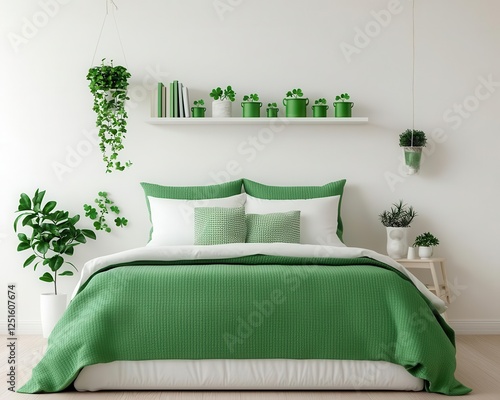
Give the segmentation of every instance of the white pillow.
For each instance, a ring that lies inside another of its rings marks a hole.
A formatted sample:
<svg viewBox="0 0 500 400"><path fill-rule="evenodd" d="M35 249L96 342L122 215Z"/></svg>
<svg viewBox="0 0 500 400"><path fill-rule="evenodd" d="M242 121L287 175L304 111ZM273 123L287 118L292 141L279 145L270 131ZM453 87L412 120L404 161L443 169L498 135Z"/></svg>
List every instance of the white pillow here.
<svg viewBox="0 0 500 400"><path fill-rule="evenodd" d="M151 239L147 246L182 245L194 245L194 207L222 207L233 208L245 206L246 194L244 193L238 195L222 198L199 200L183 200L159 198L148 196L150 208L151 221L153 227Z"/></svg>
<svg viewBox="0 0 500 400"><path fill-rule="evenodd" d="M300 211L300 244L309 244L330 245L334 246L345 247L336 234L337 228L337 218L340 196L334 196L310 199L290 200L272 200L256 198L247 194L247 199L245 205L245 210L247 214L264 214L280 212L280 213L298 210Z"/></svg>

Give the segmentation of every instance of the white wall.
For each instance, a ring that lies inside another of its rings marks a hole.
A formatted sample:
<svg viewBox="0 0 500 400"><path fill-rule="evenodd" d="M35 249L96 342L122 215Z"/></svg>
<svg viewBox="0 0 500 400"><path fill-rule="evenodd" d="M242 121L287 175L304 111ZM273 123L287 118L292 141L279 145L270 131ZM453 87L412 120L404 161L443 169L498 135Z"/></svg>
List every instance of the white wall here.
<svg viewBox="0 0 500 400"><path fill-rule="evenodd" d="M378 220L378 214L400 198L413 205L420 215L412 226L412 237L426 230L434 233L442 240L436 254L446 257L455 299L448 315L461 330L500 332L500 269L496 252L500 235L499 195L500 61L499 1L493 0L416 0L416 78L415 109L416 127L435 137L419 176L400 176L401 158L397 134L412 126L412 57L411 2L404 0L265 0L115 1L119 8L116 15L132 79L128 132L124 156L135 163L127 172L105 174L99 149L86 137L96 123L86 79L105 12L105 1L32 0L0 3L1 38L0 45L0 169L3 190L0 199L0 244L3 288L9 281L18 285L18 313L22 330L35 329L39 321L38 294L51 289L30 270L21 268L26 255L16 252L17 241L12 224L20 193L42 188L62 207L83 215L82 205L93 200L99 190L107 190L130 222L129 228L98 236L98 241L76 249L76 265L96 256L144 245L149 228L140 180L175 185L210 184L232 159L241 166L237 177L246 177L270 184L321 184L344 177L348 180L343 210L346 243L385 252L385 230ZM244 94L258 92L264 101L281 101L287 90L300 86L309 98L325 97L331 102L336 94L349 91L355 103L354 116L369 116L370 124L357 126L287 126L251 158L236 149L251 136L259 137L260 127L180 126L160 127L147 124L150 102L144 95L159 78L165 82L177 79L189 86L192 99L203 97L207 103L211 88L231 84L236 90L238 103ZM105 27L96 60L106 57L124 63L111 16ZM76 277L61 282L61 289L70 293L76 282ZM55 174L54 165L67 165L69 172ZM349 57L341 49L357 44ZM360 39L359 30L368 31L372 37ZM397 177L391 186L386 178ZM485 88L483 81L493 81Z"/></svg>

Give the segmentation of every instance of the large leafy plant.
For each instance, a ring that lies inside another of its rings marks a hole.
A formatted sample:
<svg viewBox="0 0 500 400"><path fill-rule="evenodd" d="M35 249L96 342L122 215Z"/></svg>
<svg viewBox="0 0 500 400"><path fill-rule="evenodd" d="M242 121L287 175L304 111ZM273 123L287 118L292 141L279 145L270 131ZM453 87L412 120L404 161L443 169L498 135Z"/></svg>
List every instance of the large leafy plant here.
<svg viewBox="0 0 500 400"><path fill-rule="evenodd" d="M417 214L413 207L406 204L401 200L397 203L394 203L389 211L385 211L379 215L379 219L385 227L409 227L410 224L417 215Z"/></svg>
<svg viewBox="0 0 500 400"><path fill-rule="evenodd" d="M86 78L90 81L89 87L94 97L94 101L93 110L97 113L96 125L99 130L98 135L100 139L99 147L103 155L103 160L106 165L106 172L111 172L114 170L122 171L131 165L130 161L123 163L118 160L118 154L124 147L123 140L127 131L127 113L125 107L125 102L130 99L127 97L128 79L132 76L124 66L113 66L112 60L110 65L105 65L105 59L102 59L102 65L90 68Z"/></svg>
<svg viewBox="0 0 500 400"><path fill-rule="evenodd" d="M18 232L19 243L16 251L31 250L32 254L24 261L23 268L33 264L35 272L40 264L48 267L49 271L42 274L39 279L54 285L54 293L57 294L57 281L58 277L74 275L72 270L63 270L66 264L77 270L75 266L65 259L74 255L74 250L77 245L86 243L87 238L95 239L96 235L92 230L76 228L80 217L79 215L70 216L69 212L61 210L56 210L57 202L49 201L43 204L45 192L37 189L32 199L23 192L20 197L17 213L19 213L14 222L14 229L17 233L20 226L27 229L27 233Z"/></svg>

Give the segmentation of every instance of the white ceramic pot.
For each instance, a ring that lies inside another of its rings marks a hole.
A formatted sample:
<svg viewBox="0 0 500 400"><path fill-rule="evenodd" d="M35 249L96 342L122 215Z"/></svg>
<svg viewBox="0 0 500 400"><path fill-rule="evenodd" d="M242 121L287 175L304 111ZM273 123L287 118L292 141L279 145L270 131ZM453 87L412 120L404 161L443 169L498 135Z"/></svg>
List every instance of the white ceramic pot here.
<svg viewBox="0 0 500 400"><path fill-rule="evenodd" d="M232 113L232 102L229 100L214 100L212 103L212 117L215 118L226 118L231 117Z"/></svg>
<svg viewBox="0 0 500 400"><path fill-rule="evenodd" d="M67 303L67 294L57 294L59 295L45 293L40 295L40 303L41 317L43 336L44 338L48 338L54 327L61 317L66 309Z"/></svg>
<svg viewBox="0 0 500 400"><path fill-rule="evenodd" d="M419 256L420 258L425 259L431 258L433 252L433 248L431 247L423 246L419 246L418 250Z"/></svg>
<svg viewBox="0 0 500 400"><path fill-rule="evenodd" d="M411 246L412 247L408 247L407 258L407 259L411 260L418 259L418 248Z"/></svg>
<svg viewBox="0 0 500 400"><path fill-rule="evenodd" d="M393 227L386 227L387 233L387 253L391 258L395 259L399 259L403 258L407 255L408 247L408 232L409 228Z"/></svg>

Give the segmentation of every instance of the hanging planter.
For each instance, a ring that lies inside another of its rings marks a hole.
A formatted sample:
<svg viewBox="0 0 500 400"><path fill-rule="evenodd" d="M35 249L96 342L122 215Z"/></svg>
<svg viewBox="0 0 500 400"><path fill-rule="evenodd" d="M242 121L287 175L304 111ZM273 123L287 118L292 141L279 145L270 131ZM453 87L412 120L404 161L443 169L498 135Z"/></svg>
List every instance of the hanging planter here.
<svg viewBox="0 0 500 400"><path fill-rule="evenodd" d="M313 113L313 117L327 117L327 109L328 111L329 107L327 104L327 100L323 98L319 98L321 99L316 100L314 105L312 107Z"/></svg>
<svg viewBox="0 0 500 400"><path fill-rule="evenodd" d="M350 117L352 116L352 109L354 105L354 103L353 102L345 101L350 99L350 97L348 93L343 93L343 94L336 96L336 100L333 104L335 109L335 117L339 118Z"/></svg>
<svg viewBox="0 0 500 400"><path fill-rule="evenodd" d="M97 113L96 125L99 131L98 135L100 139L100 147L106 167L106 172L112 172L113 170L122 171L133 164L129 160L123 164L118 159L118 153L124 148L123 141L125 138L128 114L125 109L125 102L130 99L127 97L128 79L132 76L124 66L113 66L112 60L110 65L105 65L105 59L102 59L102 65L90 68L86 78L90 81L89 87L94 98L93 110Z"/></svg>
<svg viewBox="0 0 500 400"><path fill-rule="evenodd" d="M257 100L259 100L258 94L251 94L243 96L243 101L241 102L242 110L242 117L260 117L260 110L263 104Z"/></svg>
<svg viewBox="0 0 500 400"><path fill-rule="evenodd" d="M232 102L234 102L236 93L234 91L231 86L227 86L227 88L223 90L219 86L211 91L210 95L214 100L212 103L212 117L217 118L227 118L231 117L232 113Z"/></svg>
<svg viewBox="0 0 500 400"><path fill-rule="evenodd" d="M403 148L404 152L404 157L408 175L412 175L418 173L420 166L422 155L422 150L426 143L426 136L424 132L419 130L413 130L407 129L406 131L400 134L399 145Z"/></svg>
<svg viewBox="0 0 500 400"><path fill-rule="evenodd" d="M299 88L287 92L286 95L287 97L283 99L283 104L286 108L286 117L307 117L307 106L309 103L309 98L302 98L303 94L302 90Z"/></svg>

